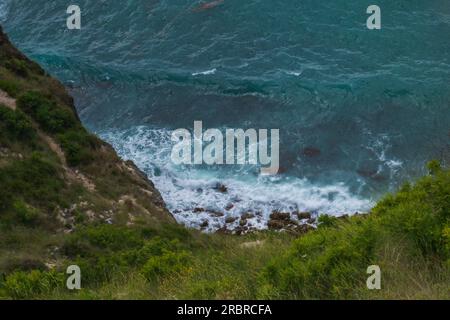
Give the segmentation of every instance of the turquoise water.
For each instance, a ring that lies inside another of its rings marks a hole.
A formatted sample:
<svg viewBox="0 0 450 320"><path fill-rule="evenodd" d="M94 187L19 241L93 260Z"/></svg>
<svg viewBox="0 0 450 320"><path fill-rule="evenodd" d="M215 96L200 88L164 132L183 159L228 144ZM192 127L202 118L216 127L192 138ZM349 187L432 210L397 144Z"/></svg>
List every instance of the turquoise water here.
<svg viewBox="0 0 450 320"><path fill-rule="evenodd" d="M366 9L373 1L357 0L314 1L310 0L252 1L225 0L223 4L207 11L196 11L199 1L163 0L108 1L78 0L82 13L82 31L70 31L65 28L67 3L63 1L0 0L0 21L16 45L66 84L75 99L77 108L84 124L114 145L122 157L133 160L152 178L179 221L195 227L207 218L212 230L223 225L223 217L212 217L206 212L194 213L196 207L238 215L249 210L262 212L252 225L263 228L271 210L305 210L338 214L368 210L376 199L386 191L394 190L404 181L424 174L424 163L431 158L449 159L450 149L450 2L446 0L377 0L382 12L382 31L369 31L366 27ZM170 162L170 131L177 128L192 128L194 120L202 120L206 128L279 128L281 139L280 154L281 174L271 178L259 177L255 166L179 167ZM228 193L219 193L214 187L218 182L228 186ZM231 203L235 206L229 210L223 209Z"/></svg>

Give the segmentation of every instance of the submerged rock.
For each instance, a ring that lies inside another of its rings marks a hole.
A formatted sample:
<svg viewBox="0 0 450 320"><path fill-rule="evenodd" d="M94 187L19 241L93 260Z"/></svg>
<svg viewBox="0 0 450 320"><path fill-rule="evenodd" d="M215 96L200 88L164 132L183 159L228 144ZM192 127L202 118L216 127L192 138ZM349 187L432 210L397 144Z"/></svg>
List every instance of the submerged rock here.
<svg viewBox="0 0 450 320"><path fill-rule="evenodd" d="M229 224L234 222L238 219L237 217L233 217L229 216L230 217L226 217L225 222L225 223Z"/></svg>
<svg viewBox="0 0 450 320"><path fill-rule="evenodd" d="M302 153L304 156L311 157L316 157L321 155L321 150L317 148L311 147L307 147L303 149Z"/></svg>
<svg viewBox="0 0 450 320"><path fill-rule="evenodd" d="M254 218L256 216L252 213L248 212L243 214L242 213L241 219L246 220Z"/></svg>
<svg viewBox="0 0 450 320"><path fill-rule="evenodd" d="M220 183L217 183L215 187L213 188L217 191L221 193L227 193L228 190L226 186Z"/></svg>
<svg viewBox="0 0 450 320"><path fill-rule="evenodd" d="M207 212L210 216L215 217L220 217L224 216L224 213L219 211L209 210Z"/></svg>
<svg viewBox="0 0 450 320"><path fill-rule="evenodd" d="M310 219L311 217L311 213L309 212L297 212L298 219L301 220L306 219Z"/></svg>
<svg viewBox="0 0 450 320"><path fill-rule="evenodd" d="M234 208L234 204L230 203L225 207L225 210L229 211L230 210Z"/></svg>

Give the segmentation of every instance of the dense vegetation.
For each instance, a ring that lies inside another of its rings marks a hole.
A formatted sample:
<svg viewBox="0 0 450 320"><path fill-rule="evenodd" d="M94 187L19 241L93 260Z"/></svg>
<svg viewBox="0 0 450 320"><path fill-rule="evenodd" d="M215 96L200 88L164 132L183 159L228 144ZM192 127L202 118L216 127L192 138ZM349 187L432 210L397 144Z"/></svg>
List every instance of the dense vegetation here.
<svg viewBox="0 0 450 320"><path fill-rule="evenodd" d="M13 246L28 253L28 260L10 259L2 264L3 278L0 291L4 298L155 298L202 298L206 299L227 298L313 299L376 298L449 298L450 238L450 170L434 169L431 175L423 178L414 185L406 184L397 194L386 196L369 214L340 219L323 216L318 229L301 236L275 232L263 232L239 237L219 234L207 235L172 224L164 224L156 228L144 223L132 227L103 224L85 225L69 235L44 236L40 228L16 225L10 232L2 233L0 247ZM65 268L71 264L80 265L82 272L83 290L71 292L65 288ZM382 271L382 290L368 290L366 286L367 266L379 265ZM38 246L50 249L51 254L32 253L26 249ZM26 229L31 238L24 235Z"/></svg>
<svg viewBox="0 0 450 320"><path fill-rule="evenodd" d="M28 60L12 47L0 30L0 89L16 100L16 108L0 104L0 299L63 298L72 299L177 298L228 299L285 298L289 299L346 298L450 298L450 171L433 162L429 164L430 175L413 184L406 184L395 195L388 195L367 215L359 215L340 219L322 216L318 229L303 235L269 231L240 236L217 234L205 234L174 224L156 191L131 165L123 163L110 147L88 132L81 126L70 98L60 84L46 74L39 66ZM66 287L66 267L73 264L80 266L82 274L82 290L69 291ZM382 272L382 290L368 290L366 286L368 265L379 265Z"/></svg>

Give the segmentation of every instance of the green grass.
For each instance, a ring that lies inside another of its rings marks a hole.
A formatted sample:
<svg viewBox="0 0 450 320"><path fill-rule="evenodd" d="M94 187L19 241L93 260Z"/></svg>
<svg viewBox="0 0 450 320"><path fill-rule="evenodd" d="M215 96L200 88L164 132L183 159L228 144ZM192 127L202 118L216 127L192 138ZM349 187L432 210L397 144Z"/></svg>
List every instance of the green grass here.
<svg viewBox="0 0 450 320"><path fill-rule="evenodd" d="M450 254L448 231L450 224L450 172L434 168L433 175L422 179L414 186L406 185L395 195L389 195L378 204L367 217L354 217L347 220L328 223L314 232L294 241L293 246L280 258L274 259L263 271L263 281L266 285L265 292L266 297L285 298L364 298L373 296L386 297L383 290L376 294L365 289L366 269L368 265L379 265L385 273L384 290L389 291L396 297L406 297L416 294L424 298L448 298L450 281L448 272ZM394 287L399 290L403 287L415 287L414 292L395 292Z"/></svg>
<svg viewBox="0 0 450 320"><path fill-rule="evenodd" d="M58 250L53 257L56 267L52 269L42 268L13 271L3 271L3 281L0 287L1 296L5 298L118 299L132 298L141 299L331 299L406 299L425 298L448 299L450 284L449 274L450 260L450 225L449 221L450 171L434 168L431 175L423 178L414 185L405 185L397 194L385 196L369 215L338 219L324 216L318 229L299 237L285 233L263 232L238 237L218 234L207 235L175 225L148 226L144 223L133 227L100 224L83 227L69 235L61 236L57 242ZM73 292L64 288L64 270L70 264L80 265L82 272L82 290ZM382 273L382 290L368 290L366 286L368 265L379 265ZM41 256L37 259L25 259L21 263L32 265L32 261L43 261Z"/></svg>

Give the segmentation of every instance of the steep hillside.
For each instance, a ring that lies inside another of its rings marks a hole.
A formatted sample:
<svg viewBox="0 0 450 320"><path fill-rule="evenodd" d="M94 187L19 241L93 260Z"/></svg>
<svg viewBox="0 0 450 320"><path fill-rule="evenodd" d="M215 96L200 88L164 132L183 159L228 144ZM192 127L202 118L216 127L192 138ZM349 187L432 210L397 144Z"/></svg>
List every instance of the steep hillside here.
<svg viewBox="0 0 450 320"><path fill-rule="evenodd" d="M133 163L122 161L116 154L112 147L86 131L82 126L75 111L72 99L61 84L49 76L38 65L27 58L16 49L0 29L0 183L2 191L0 195L0 222L4 224L45 227L50 231L60 231L71 232L79 225L96 222L118 224L133 224L141 220L156 224L163 222L175 221L167 210L159 193Z"/></svg>

